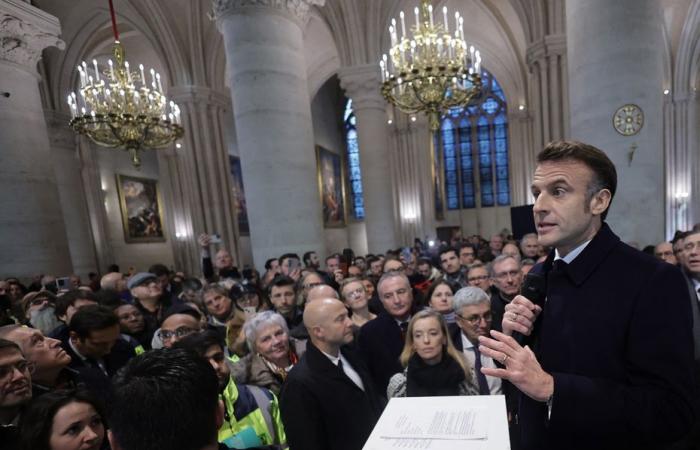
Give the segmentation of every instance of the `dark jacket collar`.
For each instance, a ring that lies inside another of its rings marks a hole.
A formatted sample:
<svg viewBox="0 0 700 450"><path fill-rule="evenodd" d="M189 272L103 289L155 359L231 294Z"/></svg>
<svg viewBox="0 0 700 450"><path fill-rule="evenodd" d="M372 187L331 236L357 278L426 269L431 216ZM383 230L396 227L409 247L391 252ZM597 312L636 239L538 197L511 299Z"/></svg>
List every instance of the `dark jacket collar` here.
<svg viewBox="0 0 700 450"><path fill-rule="evenodd" d="M601 228L581 253L566 267L565 272L570 279L577 287L582 285L585 281L597 268L600 264L607 256L620 242L620 238L615 234L611 230L607 223L603 223ZM543 270L545 273L550 271L553 265L555 253L553 249L549 254L543 265Z"/></svg>
<svg viewBox="0 0 700 450"><path fill-rule="evenodd" d="M342 369L332 363L330 359L309 340L307 344L306 352L303 357L307 359L308 366L314 373L321 374L325 377L330 377L348 383L357 388L357 387L345 374ZM343 346L340 351L343 357L349 362L352 367L360 376L365 385L371 381L362 374L357 362L351 353L351 351L347 346Z"/></svg>

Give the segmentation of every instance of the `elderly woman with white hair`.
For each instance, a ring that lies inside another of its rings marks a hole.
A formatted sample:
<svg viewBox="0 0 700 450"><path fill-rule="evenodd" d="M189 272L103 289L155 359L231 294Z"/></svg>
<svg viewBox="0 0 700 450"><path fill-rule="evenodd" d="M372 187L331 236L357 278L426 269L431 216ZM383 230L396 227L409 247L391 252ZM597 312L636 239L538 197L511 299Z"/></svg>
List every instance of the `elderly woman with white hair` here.
<svg viewBox="0 0 700 450"><path fill-rule="evenodd" d="M285 319L278 313L271 311L263 311L252 316L244 323L243 330L250 353L233 364L231 373L237 383L249 384L267 388L278 395L289 371L294 366L305 351L306 341L297 340L289 336L289 331Z"/></svg>
<svg viewBox="0 0 700 450"><path fill-rule="evenodd" d="M481 367L495 368L496 366L493 360L488 356L481 354L478 340L479 336L489 336L492 323L491 304L489 296L481 288L469 286L459 289L454 295L452 303L455 314L457 327L452 330L451 337L456 349L462 353L474 371L473 376L479 386L480 395L495 395L502 394L502 384L499 378L487 377L481 373Z"/></svg>

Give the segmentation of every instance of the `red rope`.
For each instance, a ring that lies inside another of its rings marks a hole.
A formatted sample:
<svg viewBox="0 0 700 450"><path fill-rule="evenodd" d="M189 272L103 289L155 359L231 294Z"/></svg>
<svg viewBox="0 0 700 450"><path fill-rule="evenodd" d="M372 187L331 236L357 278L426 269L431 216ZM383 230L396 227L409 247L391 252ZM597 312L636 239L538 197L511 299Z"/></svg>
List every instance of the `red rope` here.
<svg viewBox="0 0 700 450"><path fill-rule="evenodd" d="M115 41L119 41L119 35L116 22L116 18L112 0L109 0L109 4L111 19L113 31L115 37Z"/></svg>

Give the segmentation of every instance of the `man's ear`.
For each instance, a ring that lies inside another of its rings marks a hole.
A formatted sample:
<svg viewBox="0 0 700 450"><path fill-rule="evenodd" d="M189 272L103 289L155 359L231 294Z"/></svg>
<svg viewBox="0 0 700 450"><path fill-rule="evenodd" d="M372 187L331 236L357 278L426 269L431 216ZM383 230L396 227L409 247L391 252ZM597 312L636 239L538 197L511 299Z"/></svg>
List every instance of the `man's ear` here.
<svg viewBox="0 0 700 450"><path fill-rule="evenodd" d="M112 450L121 450L121 448L114 437L114 436L111 430L107 430L107 436L110 446Z"/></svg>
<svg viewBox="0 0 700 450"><path fill-rule="evenodd" d="M590 203L590 210L593 215L602 215L606 211L609 206L611 202L612 196L611 192L607 189L602 189L592 196Z"/></svg>

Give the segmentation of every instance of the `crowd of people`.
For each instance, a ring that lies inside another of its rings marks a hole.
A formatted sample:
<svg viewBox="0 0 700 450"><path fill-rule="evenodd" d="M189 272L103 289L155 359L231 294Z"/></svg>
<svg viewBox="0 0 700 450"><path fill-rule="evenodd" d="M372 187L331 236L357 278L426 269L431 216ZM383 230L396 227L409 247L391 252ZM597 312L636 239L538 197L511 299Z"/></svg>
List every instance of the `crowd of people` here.
<svg viewBox="0 0 700 450"><path fill-rule="evenodd" d="M0 442L3 449L98 450L257 448L304 450L361 450L388 400L394 397L504 395L512 449L697 449L700 443L696 416L700 354L700 228L677 233L673 240L638 250L622 243L603 222L617 185L608 172L612 163L584 143L558 143L540 154L533 184L536 232L515 239L505 231L484 237L457 235L449 242L430 245L417 239L412 247L387 250L384 254L355 255L350 248L326 257L323 265L315 252L285 254L267 261L262 276L254 269L238 269L226 248L213 248L209 236L201 234L202 274L183 274L156 263L146 271L125 275L115 266L106 274L84 283L75 275L61 281L45 273L26 285L15 277L0 281Z"/></svg>

